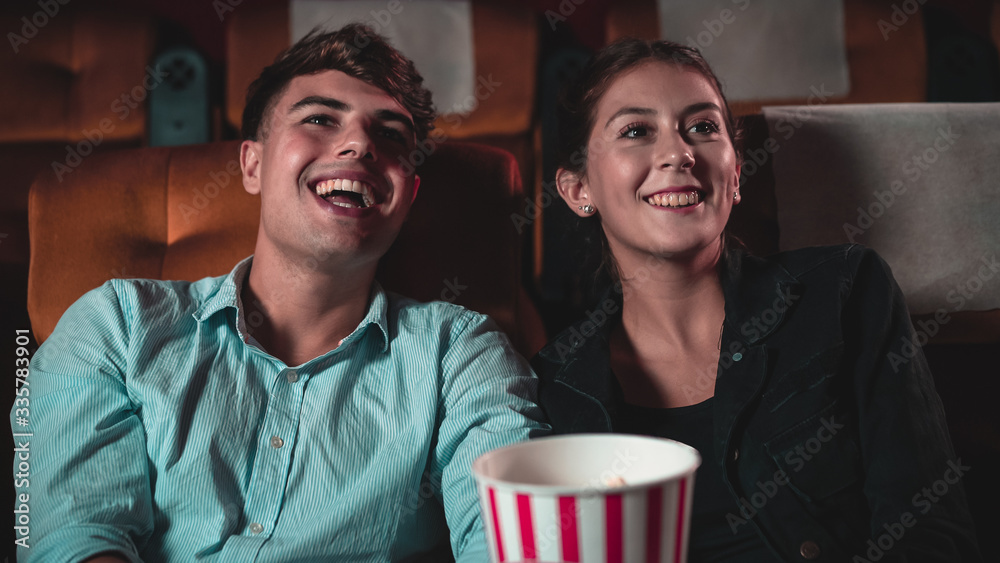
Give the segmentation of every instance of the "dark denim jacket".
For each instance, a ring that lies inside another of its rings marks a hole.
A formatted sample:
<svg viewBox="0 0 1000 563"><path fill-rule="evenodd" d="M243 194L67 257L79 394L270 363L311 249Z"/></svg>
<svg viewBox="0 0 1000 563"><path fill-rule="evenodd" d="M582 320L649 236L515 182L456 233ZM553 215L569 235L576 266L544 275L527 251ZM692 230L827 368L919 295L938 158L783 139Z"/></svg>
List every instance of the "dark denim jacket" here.
<svg viewBox="0 0 1000 563"><path fill-rule="evenodd" d="M714 448L733 498L744 508L730 517L729 526L753 525L782 561L956 562L981 561L961 482L966 469L954 455L941 403L914 333L902 295L884 261L873 251L857 245L787 251L765 260L737 253L721 276L725 298L725 319L714 401ZM608 332L620 319L621 296L613 292L582 321L555 338L531 361L540 378L539 399L556 433L613 432L621 401L609 363ZM707 377L695 387L714 383Z"/></svg>

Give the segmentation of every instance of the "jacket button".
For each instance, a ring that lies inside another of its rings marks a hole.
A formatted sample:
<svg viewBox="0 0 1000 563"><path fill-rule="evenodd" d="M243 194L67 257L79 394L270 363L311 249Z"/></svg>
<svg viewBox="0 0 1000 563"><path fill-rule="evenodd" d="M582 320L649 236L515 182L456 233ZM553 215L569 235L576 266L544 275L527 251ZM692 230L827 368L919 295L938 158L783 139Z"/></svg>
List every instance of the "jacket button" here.
<svg viewBox="0 0 1000 563"><path fill-rule="evenodd" d="M739 450L737 447L736 449L734 449L732 456L732 458L734 462L738 460L740 455Z"/></svg>
<svg viewBox="0 0 1000 563"><path fill-rule="evenodd" d="M820 549L817 543L811 540L807 540L800 545L800 555L807 560L814 560L820 557Z"/></svg>

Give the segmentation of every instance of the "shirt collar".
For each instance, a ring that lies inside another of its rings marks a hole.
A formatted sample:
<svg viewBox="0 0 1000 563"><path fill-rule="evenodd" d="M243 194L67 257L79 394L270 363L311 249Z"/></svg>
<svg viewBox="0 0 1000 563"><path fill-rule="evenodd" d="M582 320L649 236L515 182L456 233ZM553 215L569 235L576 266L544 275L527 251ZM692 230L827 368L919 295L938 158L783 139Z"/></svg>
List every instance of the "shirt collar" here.
<svg viewBox="0 0 1000 563"><path fill-rule="evenodd" d="M192 315L199 322L203 322L210 317L228 307L237 310L238 327L241 333L245 333L243 311L240 300L243 284L247 278L252 264L253 256L250 256L237 264L229 274L223 277L215 292L206 299ZM372 323L378 327L383 340L382 352L387 351L389 342L388 314L389 302L388 295L377 281L373 281L369 297L369 305L365 316L354 331L341 342L346 343L361 337Z"/></svg>

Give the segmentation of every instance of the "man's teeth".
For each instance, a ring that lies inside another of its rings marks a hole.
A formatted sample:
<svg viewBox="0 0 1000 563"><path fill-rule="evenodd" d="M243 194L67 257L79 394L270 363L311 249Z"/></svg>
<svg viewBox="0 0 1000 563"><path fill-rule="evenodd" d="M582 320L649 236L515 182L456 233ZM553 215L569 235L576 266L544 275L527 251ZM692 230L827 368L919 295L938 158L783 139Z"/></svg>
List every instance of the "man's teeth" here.
<svg viewBox="0 0 1000 563"><path fill-rule="evenodd" d="M369 207L375 204L374 195L374 190L369 184L360 181L345 179L333 179L319 182L316 186L316 193L322 197L330 194L335 191L343 191L356 193L360 194L364 202L364 207ZM332 202L345 207L351 207L350 205L339 202Z"/></svg>
<svg viewBox="0 0 1000 563"><path fill-rule="evenodd" d="M701 199L698 191L690 192L676 192L656 194L646 199L651 204L663 207L682 207L699 203Z"/></svg>

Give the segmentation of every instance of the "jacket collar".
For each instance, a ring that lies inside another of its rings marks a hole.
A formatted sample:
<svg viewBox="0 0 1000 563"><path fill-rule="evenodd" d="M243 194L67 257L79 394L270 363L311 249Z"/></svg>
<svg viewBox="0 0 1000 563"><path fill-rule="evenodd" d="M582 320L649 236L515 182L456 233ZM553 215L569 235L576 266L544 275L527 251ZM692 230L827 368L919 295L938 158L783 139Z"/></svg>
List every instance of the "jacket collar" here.
<svg viewBox="0 0 1000 563"><path fill-rule="evenodd" d="M799 299L800 282L778 263L749 255L742 251L733 251L719 274L725 299L726 333L751 346L760 343L782 325L786 316ZM539 353L543 359L562 366L554 376L554 381L560 381L581 392L593 397L609 407L617 403L615 396L621 392L616 380L611 376L609 343L611 328L620 321L622 306L621 286L606 291L596 307L589 310L584 319L565 330ZM728 350L724 342L723 351Z"/></svg>
<svg viewBox="0 0 1000 563"><path fill-rule="evenodd" d="M782 325L786 316L800 298L801 283L782 266L776 262L750 255L741 250L732 254L720 273L725 301L725 323L733 335L751 345L761 342Z"/></svg>

